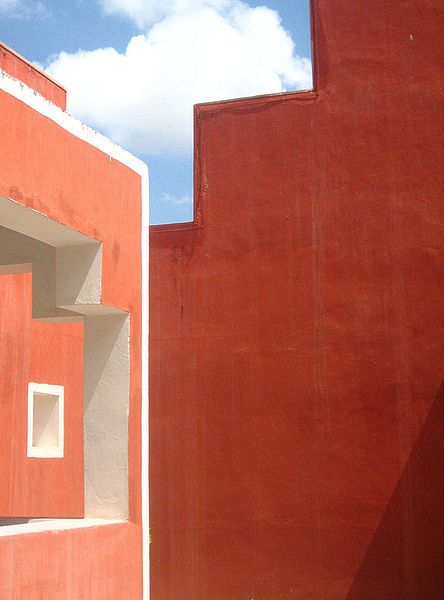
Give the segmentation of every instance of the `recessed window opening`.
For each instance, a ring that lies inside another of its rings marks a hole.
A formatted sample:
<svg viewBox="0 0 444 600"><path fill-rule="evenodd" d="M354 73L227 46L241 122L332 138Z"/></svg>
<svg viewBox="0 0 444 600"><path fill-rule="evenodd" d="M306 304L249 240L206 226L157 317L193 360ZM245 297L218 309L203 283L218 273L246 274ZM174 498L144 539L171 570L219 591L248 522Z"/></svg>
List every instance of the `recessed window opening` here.
<svg viewBox="0 0 444 600"><path fill-rule="evenodd" d="M39 321L57 324L82 318L84 323L84 366L83 413L84 433L83 438L84 464L78 464L84 475L84 514L86 519L111 519L126 520L128 516L128 448L129 369L129 316L125 311L101 303L101 247L97 241L18 204L0 195L0 276L32 271L32 317ZM64 449L64 409L63 380L30 382L24 395L17 394L16 398L27 412L23 426L26 443L22 456L27 468L32 469L37 460L63 459L69 451ZM14 468L14 460L9 460L10 477L5 478L6 491L0 497L0 519L28 519L20 504L21 490L26 487L26 478ZM82 441L73 430L70 435L72 449L78 448ZM52 506L38 511L40 518L53 518ZM19 439L11 440L10 458L20 446ZM51 398L43 399L38 394L60 397L57 403ZM34 417L34 406L42 418ZM61 472L65 473L69 466L61 465ZM46 469L41 484L45 486ZM91 245L96 247L95 254L91 249Z"/></svg>
<svg viewBox="0 0 444 600"><path fill-rule="evenodd" d="M28 457L45 458L61 458L64 454L64 390L63 386L40 384L30 382L28 388Z"/></svg>

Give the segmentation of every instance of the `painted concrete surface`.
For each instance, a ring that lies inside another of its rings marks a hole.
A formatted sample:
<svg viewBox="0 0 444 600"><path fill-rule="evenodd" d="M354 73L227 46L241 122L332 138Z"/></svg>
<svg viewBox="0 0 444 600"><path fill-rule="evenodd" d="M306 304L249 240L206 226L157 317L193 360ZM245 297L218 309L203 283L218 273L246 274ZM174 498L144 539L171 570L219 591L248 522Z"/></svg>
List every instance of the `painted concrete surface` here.
<svg viewBox="0 0 444 600"><path fill-rule="evenodd" d="M142 229L147 222L147 171L142 163L101 136L85 127L34 91L0 71L0 138L0 147L5 148L0 165L0 225L14 229L10 236L32 236L34 250L47 245L53 248L42 254L40 277L48 276L42 314L33 314L52 323L32 321L28 328L41 326L32 352L41 351L43 362L46 352L55 353L44 361L51 369L57 361L83 388L83 373L75 373L76 363L66 347L56 354L57 344L48 344L47 329L60 333L64 327L81 328L81 343L88 337L98 320L110 319L107 335L115 331L123 333L105 357L106 344L97 345L105 351L95 369L96 387L89 389L91 401L87 408L97 410L96 396L115 394L95 439L99 442L110 433L109 426L120 409L125 423L125 464L117 463L113 467L125 475L125 515L129 521L125 523L83 527L80 531L57 529L29 534L26 523L18 533L0 539L0 598L63 600L123 598L134 599L147 597L149 577L142 577L142 566L147 563L147 534L143 536L142 527L146 526L147 508L142 502L147 493L146 463L147 427L140 420L146 417L147 368L141 371L147 355L141 336L147 309L147 298L141 287L148 282L142 267L147 264L147 241ZM75 498L72 490L74 479L66 486L59 473L50 487L56 509L66 516L83 516L81 511L67 511L82 495L82 458L79 453L75 477L80 479ZM127 399L122 397L120 388L103 385L113 361L118 361L127 371L118 383L128 389ZM91 266L87 274L83 266L76 280L67 278L61 289L61 271L72 270L73 256L75 265ZM28 480L26 513L35 499L38 487ZM86 315L84 339L82 323L60 323L71 314L78 320L76 312ZM107 456L96 456L95 471L107 470ZM49 459L42 468L41 479L47 478L57 459ZM14 307L14 320L26 339L25 324ZM31 211L27 231L21 230L25 208ZM14 226L13 203L23 211ZM81 244L92 241L100 251L91 252ZM39 254L34 252L31 260L34 276ZM10 410L10 395L2 396L2 404ZM49 228L41 227L43 217L53 220ZM14 271L6 262L2 267L2 273ZM118 315L125 326L113 327ZM69 245L67 238L72 239L73 250L59 249ZM108 491L113 493L114 480L108 481ZM83 443L75 443L77 452L83 452ZM23 367L17 363L17 372L23 378ZM21 273L2 277L29 277ZM97 289L97 277L102 279ZM120 438L114 446L120 448Z"/></svg>
<svg viewBox="0 0 444 600"><path fill-rule="evenodd" d="M65 529L58 531L39 532L21 536L0 537L1 550L0 555L1 590L2 598L17 600L63 599L76 600L100 600L140 598L140 531L138 526L131 523L94 526L89 522L87 528Z"/></svg>
<svg viewBox="0 0 444 600"><path fill-rule="evenodd" d="M20 271L27 265L32 272L32 317L55 325L68 321L77 321L85 316L84 355L84 371L79 371L80 387L83 379L83 413L84 421L83 438L85 465L84 473L85 517L128 518L128 437L129 373L128 316L126 312L101 304L102 282L102 245L93 239L3 197L0 204L0 220L12 228L0 227L0 264L3 272L13 271L14 267ZM5 312L15 309L11 306ZM63 350L69 353L69 346ZM44 512L39 516L49 516Z"/></svg>
<svg viewBox="0 0 444 600"><path fill-rule="evenodd" d="M0 275L0 296L1 300L0 323L0 370L2 374L0 385L0 421L2 425L2 434L0 438L0 454L2 481L0 488L0 514L4 517L82 517L84 513L83 484L83 323L49 324L32 320L32 273ZM28 382L64 386L66 427L65 432L64 457L48 460L27 456Z"/></svg>
<svg viewBox="0 0 444 600"><path fill-rule="evenodd" d="M22 82L62 109L66 109L66 91L64 87L38 68L4 44L0 42L0 69L8 73L16 79Z"/></svg>
<svg viewBox="0 0 444 600"><path fill-rule="evenodd" d="M444 353L442 160L444 155L442 101L444 40L441 29L444 8L439 0L388 2L315 0L313 10L316 91L199 106L196 110L196 220L193 224L151 228L150 398L151 412L151 570L153 599L232 600L437 600L444 597L443 442L443 361Z"/></svg>

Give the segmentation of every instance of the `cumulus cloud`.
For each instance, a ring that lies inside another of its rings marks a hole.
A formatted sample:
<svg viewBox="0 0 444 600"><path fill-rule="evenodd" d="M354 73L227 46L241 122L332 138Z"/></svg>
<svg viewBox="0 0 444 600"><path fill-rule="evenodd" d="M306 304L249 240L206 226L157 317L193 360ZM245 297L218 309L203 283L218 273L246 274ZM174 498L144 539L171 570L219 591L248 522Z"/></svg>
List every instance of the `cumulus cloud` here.
<svg viewBox="0 0 444 600"><path fill-rule="evenodd" d="M170 0L154 0L150 1L144 0L99 0L104 12L108 14L115 14L127 17L135 22L141 28L148 24L153 22L165 16L172 3Z"/></svg>
<svg viewBox="0 0 444 600"><path fill-rule="evenodd" d="M50 11L40 2L27 2L24 0L0 0L0 14L6 17L19 18L44 17L50 15Z"/></svg>
<svg viewBox="0 0 444 600"><path fill-rule="evenodd" d="M135 22L137 26L141 28L163 18L169 14L174 13L178 14L195 9L197 10L203 6L213 7L218 10L222 10L235 3L233 0L98 0L106 14L117 14L128 18Z"/></svg>
<svg viewBox="0 0 444 600"><path fill-rule="evenodd" d="M149 154L186 154L190 151L192 135L192 107L193 103L311 87L311 67L309 59L296 56L291 38L281 25L278 13L265 7L253 8L239 0L102 0L104 9L124 14L146 29L131 39L125 51L121 54L113 48L101 48L93 51L61 52L47 67L48 72L69 88L69 109L89 124L103 131L117 142L134 151Z"/></svg>

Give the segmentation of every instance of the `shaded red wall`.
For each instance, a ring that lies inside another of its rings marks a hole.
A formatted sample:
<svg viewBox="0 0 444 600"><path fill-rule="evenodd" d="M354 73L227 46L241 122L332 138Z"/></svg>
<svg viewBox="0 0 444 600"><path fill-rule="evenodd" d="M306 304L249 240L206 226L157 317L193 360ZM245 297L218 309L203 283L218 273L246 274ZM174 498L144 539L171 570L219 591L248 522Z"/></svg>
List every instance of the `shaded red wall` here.
<svg viewBox="0 0 444 600"><path fill-rule="evenodd" d="M32 319L32 274L0 275L0 296L1 300L0 323L0 421L2 425L2 434L0 438L0 471L2 475L2 484L0 488L0 517L83 517L84 508L83 437L83 323L55 324L42 323ZM27 458L27 391L29 382L64 386L64 457L47 459Z"/></svg>
<svg viewBox="0 0 444 600"><path fill-rule="evenodd" d="M196 113L196 221L189 225L151 228L150 338L152 598L206 600L394 600L439 599L444 597L443 439L442 394L444 344L442 171L443 7L439 0L387 2L320 0L312 3L316 91L197 106Z"/></svg>

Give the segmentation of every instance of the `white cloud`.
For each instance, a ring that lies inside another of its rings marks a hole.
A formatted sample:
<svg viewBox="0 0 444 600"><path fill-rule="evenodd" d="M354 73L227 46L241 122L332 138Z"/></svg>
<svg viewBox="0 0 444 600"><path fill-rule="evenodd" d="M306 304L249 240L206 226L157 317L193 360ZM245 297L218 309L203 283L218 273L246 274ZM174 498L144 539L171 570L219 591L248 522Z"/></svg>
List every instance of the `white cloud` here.
<svg viewBox="0 0 444 600"><path fill-rule="evenodd" d="M40 2L28 2L24 0L0 0L0 14L7 17L18 18L45 17L50 15L50 11Z"/></svg>
<svg viewBox="0 0 444 600"><path fill-rule="evenodd" d="M184 11L197 10L204 6L216 8L218 10L222 10L236 3L237 0L99 0L100 3L105 13L124 16L132 20L141 28L163 18L171 13L182 14Z"/></svg>
<svg viewBox="0 0 444 600"><path fill-rule="evenodd" d="M0 0L0 14L7 13L11 13L15 10L16 10L21 1L17 0Z"/></svg>
<svg viewBox="0 0 444 600"><path fill-rule="evenodd" d="M169 153L188 153L191 147L192 131L192 105L199 102L311 87L311 69L309 59L295 56L292 39L281 25L277 12L264 7L252 8L239 0L153 0L149 2L138 0L102 0L109 10L118 8L139 22L157 19L145 32L132 38L125 52L121 54L112 48L103 48L92 51L79 51L73 54L61 52L47 68L50 74L68 87L69 109L89 124L103 131L117 142L134 151L150 154Z"/></svg>
<svg viewBox="0 0 444 600"><path fill-rule="evenodd" d="M163 202L175 206L188 205L192 204L192 198L191 194L177 195L170 194L163 191L162 196Z"/></svg>
<svg viewBox="0 0 444 600"><path fill-rule="evenodd" d="M109 14L116 14L128 17L141 27L164 16L168 10L168 6L173 3L168 0L154 0L150 1L144 0L100 0L103 10Z"/></svg>

